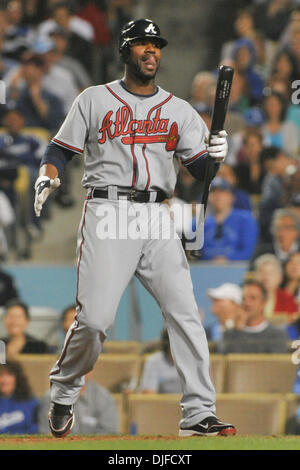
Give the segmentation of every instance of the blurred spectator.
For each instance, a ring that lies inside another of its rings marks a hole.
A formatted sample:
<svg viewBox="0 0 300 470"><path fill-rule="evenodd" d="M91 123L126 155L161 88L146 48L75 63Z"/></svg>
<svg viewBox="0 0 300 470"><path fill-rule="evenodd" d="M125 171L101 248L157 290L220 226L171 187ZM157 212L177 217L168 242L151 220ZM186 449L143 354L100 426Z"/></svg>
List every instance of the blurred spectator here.
<svg viewBox="0 0 300 470"><path fill-rule="evenodd" d="M14 299L18 298L18 290L14 279L12 275L0 268L0 306L3 307L10 301Z"/></svg>
<svg viewBox="0 0 300 470"><path fill-rule="evenodd" d="M134 4L133 0L110 0L107 4L107 12L110 28L115 39L119 38L119 33L123 25L130 21L134 15L132 8Z"/></svg>
<svg viewBox="0 0 300 470"><path fill-rule="evenodd" d="M253 39L253 42L255 47L257 60L255 70L258 74L265 81L268 77L270 75L275 54L277 50L277 44L265 37L265 33L257 32Z"/></svg>
<svg viewBox="0 0 300 470"><path fill-rule="evenodd" d="M285 101L287 105L286 114L286 121L290 121L296 125L298 129L298 135L300 135L300 108L298 104L294 102L293 95L295 89L292 85L293 82L287 79L285 79L276 74L272 74L269 78L267 82L267 86L265 90L267 93L271 90L278 93L283 96Z"/></svg>
<svg viewBox="0 0 300 470"><path fill-rule="evenodd" d="M73 323L75 321L76 309L76 305L74 304L70 304L72 305L69 305L62 311L61 316L61 322L64 333L66 334L70 327Z"/></svg>
<svg viewBox="0 0 300 470"><path fill-rule="evenodd" d="M264 145L269 146L274 146L281 149L289 155L290 157L297 158L299 147L299 135L297 126L292 122L286 120L287 103L282 95L274 91L270 91L264 98L263 103L263 108L266 120L262 128L262 132L264 139Z"/></svg>
<svg viewBox="0 0 300 470"><path fill-rule="evenodd" d="M285 331L269 323L264 316L264 311L267 298L267 293L264 287L259 281L253 280L247 280L242 287L242 307L245 313L245 326L241 329L234 328L230 330L225 331L223 338L218 345L219 352L224 354L235 353L288 353L288 338Z"/></svg>
<svg viewBox="0 0 300 470"><path fill-rule="evenodd" d="M252 41L255 48L257 60L255 67L256 71L264 78L268 75L273 57L275 48L273 42L265 38L263 34L257 31L254 19L254 10L252 6L239 9L237 13L234 25L234 28L237 38L246 38ZM223 45L220 55L220 63L231 57L234 44L234 41L228 41Z"/></svg>
<svg viewBox="0 0 300 470"><path fill-rule="evenodd" d="M229 101L229 111L233 111L242 115L245 113L251 104L247 86L247 81L244 72L238 68L235 60L231 59L225 61L224 60L225 64L234 68L234 73Z"/></svg>
<svg viewBox="0 0 300 470"><path fill-rule="evenodd" d="M77 59L88 71L91 70L93 65L92 60L92 44L93 46L95 36L93 27L89 22L81 18L73 13L73 9L69 2L65 1L57 2L53 5L50 18L41 23L38 29L38 37L46 37L58 27L62 28L69 33L70 37L68 52L69 55Z"/></svg>
<svg viewBox="0 0 300 470"><path fill-rule="evenodd" d="M47 1L37 0L26 0L23 4L23 14L24 24L28 25L35 28L45 19L47 15L48 3Z"/></svg>
<svg viewBox="0 0 300 470"><path fill-rule="evenodd" d="M288 322L292 322L298 314L298 306L295 298L293 294L285 290L280 287L283 280L283 269L280 262L275 255L269 254L258 256L254 263L254 277L263 284L267 293L267 298L264 310L264 314L267 319L276 321L276 317L278 317L279 321Z"/></svg>
<svg viewBox="0 0 300 470"><path fill-rule="evenodd" d="M298 78L298 66L297 61L294 55L287 49L283 50L280 50L275 57L274 60L271 74L276 76L279 79L286 80L290 83Z"/></svg>
<svg viewBox="0 0 300 470"><path fill-rule="evenodd" d="M248 192L238 187L238 180L235 169L231 166L223 162L218 171L218 176L226 181L231 185L234 198L234 208L237 209L252 210L251 203Z"/></svg>
<svg viewBox="0 0 300 470"><path fill-rule="evenodd" d="M293 393L300 395L300 368L299 366L297 373L296 378L295 380L293 389ZM298 416L299 418L299 415Z"/></svg>
<svg viewBox="0 0 300 470"><path fill-rule="evenodd" d="M67 54L67 50L69 46L69 34L63 28L57 28L51 32L50 36L55 42L55 48L53 52L55 59L54 63L64 68L70 72L75 80L77 86L80 91L92 85L91 79L88 73L78 60L72 57Z"/></svg>
<svg viewBox="0 0 300 470"><path fill-rule="evenodd" d="M24 52L29 48L33 40L34 35L29 26L24 24L23 19L23 5L21 0L9 0L4 13L5 17L4 37L3 42L2 53L4 57L18 61L20 61Z"/></svg>
<svg viewBox="0 0 300 470"><path fill-rule="evenodd" d="M259 204L259 212L258 219L260 230L260 240L267 242L271 241L271 234L270 229L272 217L275 210L283 206L285 190L285 180L289 183L291 173L296 172L296 162L290 158L281 150L276 147L267 147L262 150L260 157L265 174L262 184L261 198Z"/></svg>
<svg viewBox="0 0 300 470"><path fill-rule="evenodd" d="M249 99L249 104L252 106L260 103L263 96L263 92L264 82L261 76L255 71L255 67L257 59L254 45L252 41L246 38L241 38L234 43L232 53L232 58L235 63L235 68L239 74L244 76L247 89L247 96Z"/></svg>
<svg viewBox="0 0 300 470"><path fill-rule="evenodd" d="M272 218L271 227L271 232L272 238L271 242L264 243L259 242L256 248L250 263L250 270L253 270L253 263L256 258L261 255L267 253L275 254L278 259L283 263L287 260L290 255L295 252L300 251L300 220L294 212L285 208L280 208L275 211Z"/></svg>
<svg viewBox="0 0 300 470"><path fill-rule="evenodd" d="M228 140L229 148L228 155L226 158L226 162L235 167L238 163L249 160L245 147L245 139L248 133L256 132L261 134L260 128L264 121L263 113L259 107L258 106L247 108L242 117L243 126L241 128L229 135Z"/></svg>
<svg viewBox="0 0 300 470"><path fill-rule="evenodd" d="M198 106L203 105L201 106L206 106L212 109L214 96L215 92L216 83L217 83L216 77L214 73L207 71L201 71L196 74L193 79L191 89L191 98L190 102L192 106Z"/></svg>
<svg viewBox="0 0 300 470"><path fill-rule="evenodd" d="M79 93L79 88L78 88L74 77L71 71L70 71L58 64L59 57L56 52L56 42L50 38L48 39L40 39L35 42L32 48L32 53L41 58L43 65L43 70L42 85L44 90L57 97L63 105L64 116L68 113L74 100Z"/></svg>
<svg viewBox="0 0 300 470"><path fill-rule="evenodd" d="M61 124L65 116L62 103L57 97L46 90L43 85L44 68L45 64L42 58L38 55L27 58L14 72L10 78L8 93L8 99L16 102L17 106L26 118L26 127L42 127L47 129L53 133Z"/></svg>
<svg viewBox="0 0 300 470"><path fill-rule="evenodd" d="M238 285L231 283L225 283L216 288L211 288L207 290L207 294L211 301L211 311L217 318L218 322L211 327L209 334L211 341L217 341L221 339L225 331L229 329L236 328L238 329L244 327L244 316L243 311L240 306L242 299L241 290Z"/></svg>
<svg viewBox="0 0 300 470"><path fill-rule="evenodd" d="M300 306L300 251L297 251L289 256L287 260L285 261L284 266L284 272L283 279L281 287L295 298Z"/></svg>
<svg viewBox="0 0 300 470"><path fill-rule="evenodd" d="M4 132L0 136L0 188L7 196L14 210L16 210L17 203L17 199L15 187L15 182L18 176L18 172L19 162L16 157L11 151L15 148L11 145L13 144L14 126L14 116L17 120L21 113L17 110L12 110L6 109L3 113L2 124L4 128Z"/></svg>
<svg viewBox="0 0 300 470"><path fill-rule="evenodd" d="M261 133L255 129L249 129L244 136L243 146L237 157L238 158L238 162L234 169L236 174L239 187L252 195L260 195L262 190L262 184L264 176L264 169L261 163L260 155L263 148L263 139Z"/></svg>
<svg viewBox="0 0 300 470"><path fill-rule="evenodd" d="M93 434L106 435L117 434L119 431L119 427L117 409L113 398L109 391L95 382L90 378L90 374L85 375L85 385L82 387L79 398L74 406L75 422L71 432L74 435L89 435ZM48 414L50 403L50 390L40 399L40 406L38 412L38 429L39 433L45 434L49 433Z"/></svg>
<svg viewBox="0 0 300 470"><path fill-rule="evenodd" d="M234 200L234 196L231 185L226 181L218 177L212 181L209 201L211 213L207 216L204 227L204 244L202 258L204 260L210 260L221 263L229 261L246 260L250 259L256 243L257 235L257 225L255 220L250 211L241 210L233 208Z"/></svg>
<svg viewBox="0 0 300 470"><path fill-rule="evenodd" d="M234 28L237 38L247 38L253 40L257 34L255 26L252 7L249 7L238 10L236 16L234 24ZM220 53L220 59L221 63L225 58L225 60L232 57L232 54L234 45L234 41L229 41L224 44Z"/></svg>
<svg viewBox="0 0 300 470"><path fill-rule="evenodd" d="M22 248L16 233L13 239L13 244L17 252L18 257L25 258L30 257L31 251L32 235L32 230L40 232L41 228L40 224L40 220L36 218L33 209L34 191L33 186L38 174L41 157L45 149L47 143L46 138L39 137L32 131L24 134L25 126L25 119L19 108L7 108L3 119L4 131L0 136L0 186L9 198L12 205L17 215L17 220L13 228L24 235L24 246ZM16 185L17 181L22 183L23 191L19 194L16 190Z"/></svg>
<svg viewBox="0 0 300 470"><path fill-rule="evenodd" d="M168 332L165 328L161 334L161 350L150 355L145 361L142 376L140 380L139 388L142 393L182 393L182 388L178 373L173 361L170 348Z"/></svg>
<svg viewBox="0 0 300 470"><path fill-rule="evenodd" d="M12 59L8 58L5 57L2 53L3 50L4 32L1 28L1 9L0 12L0 79L2 79L3 80L6 75L16 66L18 62Z"/></svg>
<svg viewBox="0 0 300 470"><path fill-rule="evenodd" d="M37 421L37 411L39 403L32 393L28 380L20 363L12 361L7 361L6 364L1 365L0 370L0 434L36 434L38 430Z"/></svg>
<svg viewBox="0 0 300 470"><path fill-rule="evenodd" d="M30 314L27 305L18 300L11 300L6 306L3 319L5 328L7 332L7 337L1 339L6 343L6 351L7 357L11 357L17 354L40 354L52 352L50 347L43 341L37 339L25 332L30 322Z"/></svg>
<svg viewBox="0 0 300 470"><path fill-rule="evenodd" d="M299 219L300 221L300 193L296 193L293 197L292 196L288 202L287 206L287 208L295 213L295 214Z"/></svg>
<svg viewBox="0 0 300 470"><path fill-rule="evenodd" d="M274 41L277 41L287 25L290 19L293 4L292 0L271 0L266 2L260 2L255 8L255 22L259 30L264 34L270 39Z"/></svg>
<svg viewBox="0 0 300 470"><path fill-rule="evenodd" d="M60 338L59 339L58 351L60 352L63 346L65 339L66 334L71 326L75 320L76 310L76 305L74 304L70 304L62 311L60 317L59 334Z"/></svg>
<svg viewBox="0 0 300 470"><path fill-rule="evenodd" d="M8 198L4 192L0 190L0 261L4 261L7 257L9 252L9 243L7 233L12 227L15 221L15 214L12 206Z"/></svg>
<svg viewBox="0 0 300 470"><path fill-rule="evenodd" d="M286 26L279 39L277 43L278 47L278 49L282 49L289 45L291 37L291 31L294 26L300 24L300 19L299 2L298 0L294 0L294 7L292 12L291 12L289 21Z"/></svg>
<svg viewBox="0 0 300 470"><path fill-rule="evenodd" d="M292 24L291 22L290 35L290 39L288 44L286 48L292 55L293 56L298 67L297 69L298 75L299 77L300 67L300 22L293 22Z"/></svg>

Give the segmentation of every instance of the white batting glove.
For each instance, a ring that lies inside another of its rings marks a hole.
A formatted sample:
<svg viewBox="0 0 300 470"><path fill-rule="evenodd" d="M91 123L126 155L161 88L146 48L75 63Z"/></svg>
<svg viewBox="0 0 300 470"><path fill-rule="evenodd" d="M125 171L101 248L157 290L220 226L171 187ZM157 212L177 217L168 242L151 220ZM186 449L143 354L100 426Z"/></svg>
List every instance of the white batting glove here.
<svg viewBox="0 0 300 470"><path fill-rule="evenodd" d="M221 130L223 131L219 131L217 135L212 135L211 140L209 136L209 135L205 137L205 142L207 151L210 156L215 162L216 163L220 163L224 161L226 156L228 152L228 145L227 140L226 138L228 134L225 130Z"/></svg>
<svg viewBox="0 0 300 470"><path fill-rule="evenodd" d="M58 177L51 179L47 176L39 176L36 181L34 186L35 192L34 210L37 217L39 217L44 203L45 203L49 195L56 189L60 186L60 180Z"/></svg>

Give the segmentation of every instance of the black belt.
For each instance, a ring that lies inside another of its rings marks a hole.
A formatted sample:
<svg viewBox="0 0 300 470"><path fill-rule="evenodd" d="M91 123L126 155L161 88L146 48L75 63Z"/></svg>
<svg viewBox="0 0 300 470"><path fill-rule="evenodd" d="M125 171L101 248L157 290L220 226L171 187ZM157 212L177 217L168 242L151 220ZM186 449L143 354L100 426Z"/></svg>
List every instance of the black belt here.
<svg viewBox="0 0 300 470"><path fill-rule="evenodd" d="M151 191L141 191L137 190L125 191L121 191L117 190L117 196L118 200L121 197L134 202L145 203L150 201ZM90 194L89 198L103 198L108 199L108 190L94 189ZM151 202L161 202L166 199L166 195L163 191L159 191L154 192L156 193L156 197L153 201L152 199Z"/></svg>

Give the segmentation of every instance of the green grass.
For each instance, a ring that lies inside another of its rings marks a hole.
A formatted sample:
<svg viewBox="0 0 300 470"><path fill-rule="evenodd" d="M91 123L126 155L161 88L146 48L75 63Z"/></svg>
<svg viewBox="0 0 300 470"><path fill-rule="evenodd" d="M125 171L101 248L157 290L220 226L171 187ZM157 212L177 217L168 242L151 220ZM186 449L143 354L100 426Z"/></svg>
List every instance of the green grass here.
<svg viewBox="0 0 300 470"><path fill-rule="evenodd" d="M265 436L252 436L247 436L223 437L209 438L205 437L201 438L196 437L177 439L179 438L147 437L142 438L134 437L106 438L83 436L79 439L78 437L70 437L59 440L54 438L42 436L38 437L22 436L4 436L0 437L0 451L3 450L110 450L114 451L123 450L300 450L300 436Z"/></svg>

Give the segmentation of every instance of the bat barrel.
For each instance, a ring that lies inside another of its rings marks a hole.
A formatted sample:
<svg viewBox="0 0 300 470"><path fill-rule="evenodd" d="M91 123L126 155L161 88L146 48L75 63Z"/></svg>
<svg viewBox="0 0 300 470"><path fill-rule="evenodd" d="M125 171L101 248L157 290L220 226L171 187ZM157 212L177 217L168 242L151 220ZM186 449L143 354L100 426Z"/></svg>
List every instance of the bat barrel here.
<svg viewBox="0 0 300 470"><path fill-rule="evenodd" d="M224 128L224 124L227 110L230 93L231 89L231 85L234 71L232 67L222 65L219 70L219 76L216 91L211 128L211 134L216 134Z"/></svg>

